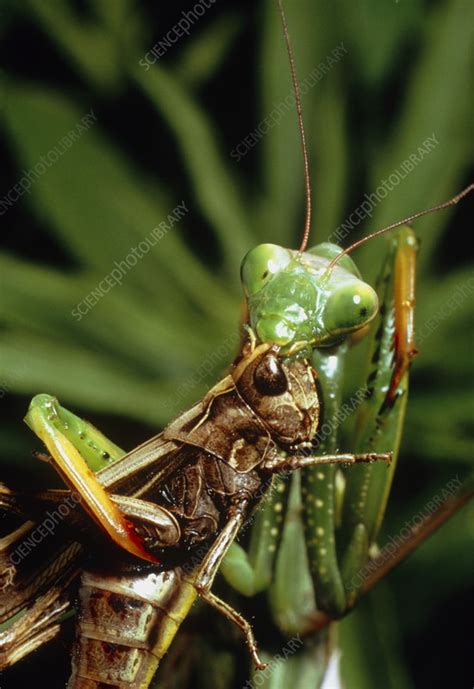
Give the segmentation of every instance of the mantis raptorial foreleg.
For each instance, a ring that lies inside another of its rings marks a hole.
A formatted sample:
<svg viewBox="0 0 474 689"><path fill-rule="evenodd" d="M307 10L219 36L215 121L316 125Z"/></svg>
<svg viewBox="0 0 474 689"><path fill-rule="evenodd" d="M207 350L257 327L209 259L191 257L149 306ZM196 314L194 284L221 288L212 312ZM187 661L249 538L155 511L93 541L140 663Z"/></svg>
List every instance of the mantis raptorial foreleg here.
<svg viewBox="0 0 474 689"><path fill-rule="evenodd" d="M381 452L389 450L394 454L390 468L375 464L355 467L338 475L339 481L336 489L334 469L321 469L325 480L318 480L317 471L309 469L303 473L305 524L310 566L319 608L334 616L344 614L355 602L360 586L354 584L368 560L382 519L397 459L406 402L409 364L415 353L413 326L414 292L414 278L417 244L414 233L406 226L389 239L389 250L378 281L377 289L381 306L379 317L373 325L370 337L369 366L365 383L353 396L350 409L357 410L355 439L351 444L355 452ZM337 429L340 425L342 400L334 404L334 383L339 390L341 384L332 380L332 372L337 372L337 367L329 365L330 361L317 360L323 387L326 386L326 421L329 429L323 449L330 451L339 444Z"/></svg>
<svg viewBox="0 0 474 689"><path fill-rule="evenodd" d="M366 386L367 392L357 410L354 443L354 450L366 449L377 452L382 448L390 448L394 454L394 461L386 472L371 466L346 474L346 492L344 500L342 518L342 538L347 543L356 538L355 531L358 524L362 524L366 533L369 548L375 543L384 514L397 461L408 393L408 371L410 362L415 354L413 322L415 298L414 290L417 242L413 231L407 227L401 227L389 240L389 251L378 281L379 298L384 307L377 329L373 330L369 353L369 367ZM353 580L356 570L352 567L346 567L345 579L351 603L355 600ZM363 560L358 565L359 569L364 565Z"/></svg>

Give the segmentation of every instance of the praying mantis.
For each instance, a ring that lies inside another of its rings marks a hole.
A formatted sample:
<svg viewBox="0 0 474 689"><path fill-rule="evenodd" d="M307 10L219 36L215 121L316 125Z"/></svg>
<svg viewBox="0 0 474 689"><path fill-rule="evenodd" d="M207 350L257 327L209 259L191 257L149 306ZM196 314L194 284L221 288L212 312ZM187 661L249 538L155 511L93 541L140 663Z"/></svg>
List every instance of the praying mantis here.
<svg viewBox="0 0 474 689"><path fill-rule="evenodd" d="M27 423L42 437L60 472L98 526L121 549L153 566L168 548L184 546L184 562L173 563L169 596L181 595L172 611L163 605L163 587L150 591L160 609L165 607L173 624L160 637L160 651L151 650L138 679L116 679L116 675L99 676L98 666L76 663L71 688L80 682L121 681L125 687L145 687L181 621L188 612L197 591L223 612L226 605L211 598L210 584L223 555L248 515L247 504L254 493L263 498L265 483L244 485L248 501L236 511L230 528L214 515L215 526L201 532L195 523L182 542L183 529L174 511L147 506L139 472L154 471L163 440L167 457L190 445L214 454L202 439L192 441L184 421L203 427L215 400L237 392L254 411L257 407L239 387L249 368L262 365L261 387L268 398L287 394L289 378L307 386L306 396L319 398L314 369L322 389L328 431L319 441L317 462L312 445L319 427L315 403L304 408L311 423L303 435L280 437L270 422L275 409L264 420L272 441L276 433L284 453L271 457L260 451L267 474L302 469L301 483L310 574L318 597L319 610L332 617L342 616L355 602L361 587L352 583L366 562L380 526L395 462L388 468L374 462L396 452L406 397L408 364L414 352L412 326L414 258L417 246L412 232L405 226L392 242L377 297L370 287L361 281L353 262L335 246L323 245L307 252L266 245L253 249L241 266L248 310L243 348L228 378L212 389L190 418L179 419L158 439L127 455L84 422L58 406L54 399L42 396L32 401ZM283 482L265 488L271 493L255 520L253 532L259 542L247 553L234 545L223 565L225 576L240 591L250 596L265 588L274 571L276 555L281 548L281 526L288 494ZM384 306L381 322L373 333L373 353L359 412L361 416L360 451L337 454L337 413L341 400L343 361L348 339L377 319L379 301ZM20 655L57 630L57 620L65 608L60 580L55 599L51 596L34 611L38 637L20 636L20 646L13 652ZM225 538L217 551L207 551L190 572L185 559L222 528ZM88 604L96 591L105 590L103 573L88 572L83 578L84 601ZM34 516L66 499L67 494L50 492L35 497ZM341 513L344 550L343 562L338 562L334 537L334 512ZM263 667L247 624L225 609L245 632L256 664ZM3 500L14 510L23 511L22 498L5 490ZM173 468L168 461L163 476L147 480L164 488ZM222 495L232 495L225 480L215 480L211 490ZM114 592L121 595L138 574L125 575ZM369 462L367 466L348 469L336 475L339 459L341 464ZM78 517L77 531L92 531L87 519ZM95 639L91 612L88 620L90 639ZM394 362L392 350L394 331L398 336ZM143 598L143 615L153 615ZM206 578L200 579L203 556ZM188 519L191 515L182 510L178 516ZM118 673L123 669L111 666L108 671ZM69 572L64 572L65 582L69 586ZM128 633L136 639L136 628ZM240 467L234 457L232 468ZM318 622L310 619L307 627Z"/></svg>

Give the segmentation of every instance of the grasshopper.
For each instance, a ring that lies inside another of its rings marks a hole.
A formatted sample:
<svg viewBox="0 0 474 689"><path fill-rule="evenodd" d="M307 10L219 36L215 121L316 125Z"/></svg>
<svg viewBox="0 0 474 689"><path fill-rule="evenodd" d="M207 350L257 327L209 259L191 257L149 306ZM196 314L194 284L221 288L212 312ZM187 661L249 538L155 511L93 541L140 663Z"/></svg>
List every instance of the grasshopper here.
<svg viewBox="0 0 474 689"><path fill-rule="evenodd" d="M169 425L163 432L119 459L115 448L94 429L59 407L54 399L42 394L33 399L26 420L46 445L55 466L102 531L117 546L140 562L129 575L129 557L108 567L99 555L97 567L83 570L81 588L82 610L70 687L99 686L100 682L120 682L119 686L146 687L179 624L197 593L242 629L257 667L264 669L249 622L209 590L221 562L239 530L270 485L272 475L326 463L345 464L391 459L389 453L338 453L318 455L312 445L317 430L320 404L315 372L305 357L294 354L301 349L299 341L292 344L284 357L281 345L260 340L250 328L249 335L229 373L200 402ZM23 575L21 565L15 570L15 547L35 526L28 522L3 542L3 556L11 560L0 613L3 619L15 613L48 583L65 577L68 584L81 548L75 541L62 544L61 551L43 562L31 581L31 570ZM21 618L3 657L8 665L47 639L56 629L57 616L64 610L61 587L57 584ZM67 500L64 491L51 491L26 498L3 488L3 505L37 518L37 512ZM341 267L333 271L336 289L342 277L350 290L364 299L365 323L375 315L376 299L373 289ZM269 246L257 247L242 264L249 290L260 273L261 255ZM361 326L359 311L355 323L348 323L347 313L325 337L353 331ZM187 573L185 563L188 553L201 552L205 544L205 554L195 571ZM303 264L300 252L287 252L286 268L299 272ZM93 474L87 461L92 446L97 467L104 456L116 460ZM319 274L321 258L308 254L304 259L310 269ZM329 288L327 298L332 298L335 288Z"/></svg>
<svg viewBox="0 0 474 689"><path fill-rule="evenodd" d="M264 668L250 624L243 616L211 592L213 580L237 534L269 490L273 477L302 469L303 490L314 499L305 507L309 553L323 610L336 617L354 604L357 593L335 592L328 552L331 543L323 527L320 540L312 531L319 499L311 484L319 482L325 498L337 465L390 463L391 451L371 449L372 437L361 439L370 449L344 453L330 447L333 438L321 439L321 380L326 390L341 372L333 359L357 333L363 333L379 313L379 296L360 276L348 254L359 242L344 250L326 243L306 251L311 219L308 167L297 85L295 87L305 163L307 214L302 244L298 252L271 244L258 245L244 258L241 271L247 305L242 347L229 372L199 402L172 422L163 432L126 454L90 425L60 406L55 399L42 394L33 399L26 420L48 449L47 461L51 461L70 489L21 494L3 486L0 491L0 506L24 519L20 526L0 542L1 572L0 621L4 621L27 609L2 635L0 651L1 666L9 666L55 636L69 601L73 581L80 575L80 608L69 689L114 687L146 689L180 625L198 594L242 630L256 667ZM472 186L449 201L367 236L366 240L402 225L391 249L390 266L395 265L393 286L393 304L376 339L389 363L384 372L385 382L367 396L377 399L373 429L403 417L408 366L414 354L413 318L416 241L406 223L425 213L456 203ZM348 515L356 524L346 549L344 581L362 564L379 525L361 529L356 515ZM20 558L22 545L53 515L65 513L53 543L44 538L29 556ZM325 399L326 415L333 413L338 400ZM389 485L389 470L383 467L385 487Z"/></svg>

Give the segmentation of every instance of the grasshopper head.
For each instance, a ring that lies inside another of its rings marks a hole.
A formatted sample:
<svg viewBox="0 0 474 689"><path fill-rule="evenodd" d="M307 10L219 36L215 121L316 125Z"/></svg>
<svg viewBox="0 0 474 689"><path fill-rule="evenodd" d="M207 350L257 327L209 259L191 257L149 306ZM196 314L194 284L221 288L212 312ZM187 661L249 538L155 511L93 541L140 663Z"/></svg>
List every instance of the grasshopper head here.
<svg viewBox="0 0 474 689"><path fill-rule="evenodd" d="M280 356L280 348L274 345L262 344L249 353L245 352L235 364L232 374L238 392L248 405L255 411L274 439L281 446L292 446L312 439L316 432L319 416L319 398L316 383L315 373L307 363L300 359L289 361Z"/></svg>
<svg viewBox="0 0 474 689"><path fill-rule="evenodd" d="M373 319L379 309L377 295L370 285L362 281L354 262L346 255L331 271L327 271L331 259L342 251L337 245L324 243L306 252L302 253L271 244L261 244L250 251L242 262L241 277L248 304L250 324L261 342L274 343L286 349L297 343L305 343L309 346L326 346L338 343L348 335L362 328Z"/></svg>

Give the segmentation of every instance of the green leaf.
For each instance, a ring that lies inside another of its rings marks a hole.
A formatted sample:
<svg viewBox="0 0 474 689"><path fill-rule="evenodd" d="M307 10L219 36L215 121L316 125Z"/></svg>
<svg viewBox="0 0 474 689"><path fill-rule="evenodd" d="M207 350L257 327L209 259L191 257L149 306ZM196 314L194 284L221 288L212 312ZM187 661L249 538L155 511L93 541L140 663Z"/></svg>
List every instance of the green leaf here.
<svg viewBox="0 0 474 689"><path fill-rule="evenodd" d="M101 276L80 275L67 276L51 269L28 263L0 254L0 268L4 282L0 295L0 315L3 321L14 328L19 327L61 341L67 341L75 345L80 342L86 348L101 348L112 356L136 367L138 373L169 372L170 367L177 369L185 363L185 367L196 367L207 353L208 340L198 323L194 327L194 347L190 349L186 340L186 324L180 329L177 321L171 328L170 323L157 308L158 314L125 285L117 285L85 314L83 299L101 280ZM81 312L76 310L81 303Z"/></svg>
<svg viewBox="0 0 474 689"><path fill-rule="evenodd" d="M46 392L55 396L66 406L72 403L92 410L129 416L156 425L163 424L170 417L169 399L173 398L175 386L151 380L147 377L138 378L136 373L115 362L110 361L106 355L88 351L81 347L52 342L49 337L27 336L20 332L0 334L0 379L5 381L10 389L26 394Z"/></svg>
<svg viewBox="0 0 474 689"><path fill-rule="evenodd" d="M421 0L410 0L410 2L399 2L381 3L376 0L367 0L357 3L347 0L343 3L344 10L341 14L344 23L350 32L351 42L349 49L354 60L358 62L360 74L365 83L372 85L383 78L392 67L393 63L398 60L405 46L409 45L423 18L423 5ZM367 42L369 36L370 50L367 49Z"/></svg>
<svg viewBox="0 0 474 689"><path fill-rule="evenodd" d="M165 302L169 299L170 278L194 302L206 311L228 323L227 310L229 303L220 284L203 267L180 238L176 214L172 220L171 215L178 204L185 204L182 210L185 216L186 200L172 203L159 193L152 199L145 193L130 165L102 135L95 119L88 120L89 124L85 131L78 129L85 126L83 118L88 114L87 108L80 110L58 94L31 86L14 86L10 83L5 116L7 130L27 171L31 172L55 146L61 151L61 140L67 135L72 146L64 148L57 162L50 164L40 177L34 175L30 198L37 213L82 263L98 270L105 277L119 264L126 273L128 283ZM165 234L147 250L143 249L139 270L132 269L138 262L136 252L133 262L131 253L142 241L151 238L152 230L164 222ZM98 116L89 108L91 118Z"/></svg>
<svg viewBox="0 0 474 689"><path fill-rule="evenodd" d="M117 86L121 75L119 67L117 48L111 34L98 25L80 19L68 3L58 0L46 3L36 0L28 0L28 6L44 29L59 45L76 66L99 88L111 89Z"/></svg>
<svg viewBox="0 0 474 689"><path fill-rule="evenodd" d="M196 90L211 79L219 68L223 60L233 47L242 25L242 19L238 14L229 13L219 17L208 27L204 27L202 32L191 38L184 46L173 67L174 74L179 82L186 86Z"/></svg>
<svg viewBox="0 0 474 689"><path fill-rule="evenodd" d="M425 22L425 34L421 40L421 55L408 79L408 85L403 96L403 105L392 134L384 148L373 161L369 194L375 192L384 179L390 178L411 155L416 155L418 161L412 172L401 171L403 177L377 206L367 229L373 229L402 218L406 215L442 202L458 191L468 163L466 152L472 148L472 134L470 125L471 99L469 90L464 87L469 81L472 68L470 47L474 23L474 8L461 0L434 6ZM421 220L416 225L416 231L422 238L422 249L420 253L420 274L425 272L449 217L448 210ZM376 265L377 241L367 245L363 253L363 266ZM432 151L420 153L419 149L432 134L436 142Z"/></svg>
<svg viewBox="0 0 474 689"><path fill-rule="evenodd" d="M144 92L167 121L174 134L183 154L183 161L188 170L198 202L204 215L216 233L224 250L224 262L231 275L235 274L235 256L243 256L251 246L250 223L244 210L245 206L244 200L238 192L238 186L219 151L215 141L216 137L212 125L203 111L180 83L159 66L155 64L148 72L137 66L131 73L137 86Z"/></svg>

